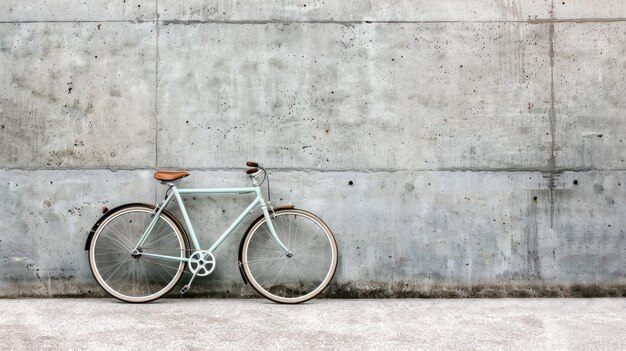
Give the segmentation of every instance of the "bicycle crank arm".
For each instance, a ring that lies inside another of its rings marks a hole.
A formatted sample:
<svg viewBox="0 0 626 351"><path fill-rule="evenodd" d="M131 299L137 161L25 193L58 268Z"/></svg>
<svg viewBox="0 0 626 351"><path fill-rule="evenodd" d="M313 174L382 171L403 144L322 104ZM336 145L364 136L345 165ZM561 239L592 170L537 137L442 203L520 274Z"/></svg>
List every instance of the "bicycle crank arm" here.
<svg viewBox="0 0 626 351"><path fill-rule="evenodd" d="M197 270L193 275L189 282L184 286L182 287L180 291L181 295L184 294L190 289L191 285L197 274Z"/></svg>

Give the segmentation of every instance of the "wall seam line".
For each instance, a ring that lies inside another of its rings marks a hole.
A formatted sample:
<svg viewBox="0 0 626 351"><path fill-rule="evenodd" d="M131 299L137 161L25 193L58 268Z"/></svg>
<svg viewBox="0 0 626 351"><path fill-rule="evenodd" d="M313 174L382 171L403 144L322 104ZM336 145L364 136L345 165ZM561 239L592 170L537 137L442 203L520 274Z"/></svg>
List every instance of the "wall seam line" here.
<svg viewBox="0 0 626 351"><path fill-rule="evenodd" d="M308 172L331 173L381 173L442 172L466 172L481 173L485 172L502 173L528 173L559 174L567 172L577 173L586 172L626 172L624 168L609 169L587 168L565 168L552 171L541 169L476 169L454 168L428 169L354 169L350 168L344 169L322 169L312 168L268 167L268 171L273 172ZM52 172L57 171L107 171L111 172L136 171L154 171L154 167L146 166L147 167L123 168L109 168L103 167L99 168L95 167L91 168L0 168L0 172L22 171L27 172L48 171ZM203 172L227 171L244 172L245 167L180 167L175 169L181 169L192 172L194 171ZM173 167L165 167L170 169Z"/></svg>
<svg viewBox="0 0 626 351"><path fill-rule="evenodd" d="M159 15L158 4L158 0L155 0L155 29L156 33L155 52L155 94L154 107L155 111L154 130L155 128L154 137L154 150L155 154L154 158L154 169L158 168L158 115L159 111L158 107L159 91L158 93L159 81L159 20L158 22ZM158 193L158 187L155 186L154 195L154 202L157 203Z"/></svg>
<svg viewBox="0 0 626 351"><path fill-rule="evenodd" d="M536 24L559 23L601 23L626 22L626 18L579 18L557 19L539 19L517 20L486 20L482 21L460 20L449 20L427 21L423 20L405 21L383 20L356 20L338 21L316 20L215 20L158 20L154 20L81 20L46 20L24 21L0 21L0 24L11 24L66 23L129 23L136 24L160 22L164 25L177 24L187 25L198 24L285 24L334 24L345 25L368 24L442 24L448 23L452 24L456 23L463 24L477 23L488 24L493 23L497 24L504 23Z"/></svg>
<svg viewBox="0 0 626 351"><path fill-rule="evenodd" d="M154 126L155 130L154 139L154 149L155 155L154 164L155 170L158 166L158 114L159 112L158 107L158 103L159 71L159 26L158 19L159 15L158 10L158 0L155 0L156 4L155 11L155 17L157 21L155 21L156 40L155 45L155 98L154 103L155 115Z"/></svg>

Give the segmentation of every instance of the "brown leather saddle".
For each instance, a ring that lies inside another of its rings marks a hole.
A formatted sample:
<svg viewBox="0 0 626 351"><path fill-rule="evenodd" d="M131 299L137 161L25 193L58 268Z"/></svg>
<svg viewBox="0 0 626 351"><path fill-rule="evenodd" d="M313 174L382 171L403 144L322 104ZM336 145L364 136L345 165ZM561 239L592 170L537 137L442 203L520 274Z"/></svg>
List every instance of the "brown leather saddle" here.
<svg viewBox="0 0 626 351"><path fill-rule="evenodd" d="M181 179L190 175L190 173L188 172L173 172L159 171L154 173L154 178L161 181L175 181Z"/></svg>

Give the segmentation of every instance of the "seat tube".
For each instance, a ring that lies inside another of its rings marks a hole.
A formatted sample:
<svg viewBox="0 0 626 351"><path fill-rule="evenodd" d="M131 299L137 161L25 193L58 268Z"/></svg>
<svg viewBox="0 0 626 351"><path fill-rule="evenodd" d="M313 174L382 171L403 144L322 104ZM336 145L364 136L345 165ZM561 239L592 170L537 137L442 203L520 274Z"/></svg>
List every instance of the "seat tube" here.
<svg viewBox="0 0 626 351"><path fill-rule="evenodd" d="M187 212L183 201L177 189L174 187L173 191L173 195L176 199L180 210L183 216L184 221L188 231L189 231L189 237L191 238L192 244L197 251L201 249L194 230Z"/></svg>
<svg viewBox="0 0 626 351"><path fill-rule="evenodd" d="M270 229L270 233L272 238L286 253L290 254L290 251L279 238L276 233L273 223L265 202L261 195L260 189L257 188L257 195L260 201L262 211L269 229Z"/></svg>

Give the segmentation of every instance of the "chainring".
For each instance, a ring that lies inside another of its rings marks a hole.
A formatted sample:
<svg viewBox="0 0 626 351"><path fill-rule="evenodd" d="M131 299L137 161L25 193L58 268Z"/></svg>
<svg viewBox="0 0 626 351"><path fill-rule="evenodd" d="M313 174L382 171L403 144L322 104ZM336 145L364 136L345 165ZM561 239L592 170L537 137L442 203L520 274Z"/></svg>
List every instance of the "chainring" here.
<svg viewBox="0 0 626 351"><path fill-rule="evenodd" d="M209 275L215 268L216 262L215 257L209 251L205 250L199 250L191 254L189 258L188 266L190 270L194 275L203 276Z"/></svg>

